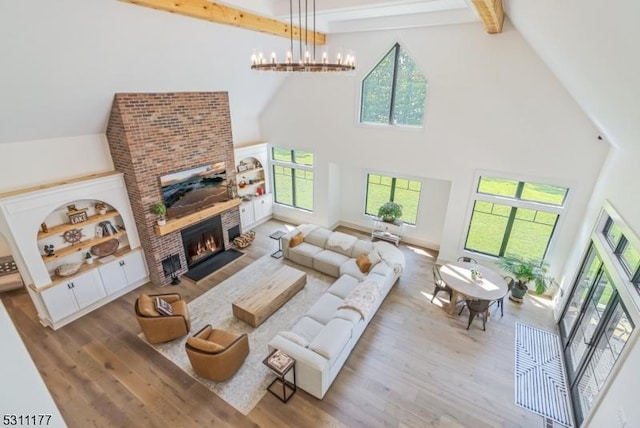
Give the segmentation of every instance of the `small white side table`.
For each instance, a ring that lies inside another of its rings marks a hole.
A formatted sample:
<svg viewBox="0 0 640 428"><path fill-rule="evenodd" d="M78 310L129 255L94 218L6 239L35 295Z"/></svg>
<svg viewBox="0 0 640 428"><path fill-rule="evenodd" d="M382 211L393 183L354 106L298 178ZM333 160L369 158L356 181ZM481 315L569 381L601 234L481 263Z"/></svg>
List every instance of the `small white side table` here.
<svg viewBox="0 0 640 428"><path fill-rule="evenodd" d="M404 222L397 220L393 223L385 222L381 219L373 216L372 221L372 230L371 235L372 239L379 239L394 243L397 246L400 242L404 227Z"/></svg>

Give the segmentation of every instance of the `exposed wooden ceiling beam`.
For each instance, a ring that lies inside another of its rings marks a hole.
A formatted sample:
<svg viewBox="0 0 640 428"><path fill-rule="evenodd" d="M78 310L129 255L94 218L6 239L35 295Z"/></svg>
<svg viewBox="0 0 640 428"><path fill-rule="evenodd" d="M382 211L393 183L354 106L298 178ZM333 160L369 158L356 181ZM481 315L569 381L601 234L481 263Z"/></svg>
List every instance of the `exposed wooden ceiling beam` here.
<svg viewBox="0 0 640 428"><path fill-rule="evenodd" d="M119 0L125 2L179 14L222 24L231 25L250 30L290 38L290 27L288 23L273 19L205 0ZM297 40L301 37L305 38L305 29L293 25L293 37ZM315 32L315 45L324 45L327 41L324 33ZM309 41L313 40L313 31L309 31L307 36Z"/></svg>
<svg viewBox="0 0 640 428"><path fill-rule="evenodd" d="M472 0L475 7L488 33L493 34L501 33L504 19L504 14L502 0Z"/></svg>

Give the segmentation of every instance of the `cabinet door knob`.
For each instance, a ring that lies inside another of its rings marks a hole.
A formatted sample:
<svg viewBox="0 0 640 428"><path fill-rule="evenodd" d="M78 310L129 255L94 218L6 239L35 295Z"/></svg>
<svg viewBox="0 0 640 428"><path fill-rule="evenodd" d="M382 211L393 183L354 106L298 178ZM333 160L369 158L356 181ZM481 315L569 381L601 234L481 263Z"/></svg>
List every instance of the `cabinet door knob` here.
<svg viewBox="0 0 640 428"><path fill-rule="evenodd" d="M76 285L72 282L70 282L70 288L74 288L75 286Z"/></svg>
<svg viewBox="0 0 640 428"><path fill-rule="evenodd" d="M68 290L69 289L73 288L72 287L72 283L68 282L70 283L67 283Z"/></svg>
<svg viewBox="0 0 640 428"><path fill-rule="evenodd" d="M124 266L125 265L125 261L120 261L119 264L120 266Z"/></svg>

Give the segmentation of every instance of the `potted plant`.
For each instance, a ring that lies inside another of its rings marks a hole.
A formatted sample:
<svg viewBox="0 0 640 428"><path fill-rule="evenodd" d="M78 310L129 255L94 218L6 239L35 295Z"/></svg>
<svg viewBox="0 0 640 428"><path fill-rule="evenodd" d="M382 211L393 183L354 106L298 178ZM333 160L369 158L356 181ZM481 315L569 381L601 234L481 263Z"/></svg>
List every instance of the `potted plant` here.
<svg viewBox="0 0 640 428"><path fill-rule="evenodd" d="M86 264L92 264L93 262L93 257L91 253L90 252L86 252L85 256L85 260Z"/></svg>
<svg viewBox="0 0 640 428"><path fill-rule="evenodd" d="M159 226L164 226L166 223L166 217L167 209L164 203L162 202L156 202L152 207L153 214L154 213L157 217L157 222Z"/></svg>
<svg viewBox="0 0 640 428"><path fill-rule="evenodd" d="M499 259L498 263L501 269L510 274L514 277L515 282L511 290L511 294L510 299L521 303L523 298L528 289L528 284L532 282L535 283L536 294L543 294L547 289L553 279L548 274L548 265L545 261L533 259L527 259L517 256L507 256Z"/></svg>
<svg viewBox="0 0 640 428"><path fill-rule="evenodd" d="M402 205L391 201L385 203L379 208L378 212L378 216L382 218L383 221L388 222L393 222L402 216Z"/></svg>

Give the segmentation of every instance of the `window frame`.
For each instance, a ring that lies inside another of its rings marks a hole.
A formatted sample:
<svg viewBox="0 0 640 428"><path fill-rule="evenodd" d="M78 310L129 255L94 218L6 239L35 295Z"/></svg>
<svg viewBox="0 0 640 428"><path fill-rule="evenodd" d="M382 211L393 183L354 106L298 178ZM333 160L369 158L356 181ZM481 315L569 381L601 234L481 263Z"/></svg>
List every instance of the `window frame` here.
<svg viewBox="0 0 640 428"><path fill-rule="evenodd" d="M393 201L393 197L395 193L395 184L397 179L411 181L419 183L421 187L418 195L416 214L415 223L407 222L409 221L402 220L404 224L413 227L417 227L422 196L423 187L424 183L420 179L396 175L390 175L390 173L385 173L374 171L365 171L364 174L365 187L364 196L364 207L363 212L366 217L377 218L377 213L368 213L367 208L369 197L369 176L372 175L389 178L392 180L392 186L390 194L390 200Z"/></svg>
<svg viewBox="0 0 640 428"><path fill-rule="evenodd" d="M300 149L293 149L276 146L270 146L270 152L271 172L273 179L273 202L279 205L304 211L308 213L313 213L315 205L314 201L315 197L315 172L314 168L315 163L315 154L313 151ZM312 202L312 209L302 207L297 204L296 181L296 170L307 171L313 173L312 192L311 200ZM292 204L288 204L277 200L276 167L290 168L292 172L291 178L292 184L291 183ZM307 152L313 154L314 158L313 162L314 164L310 165L295 162L295 151L302 152ZM289 151L290 159L289 161L280 160L275 158L274 153L276 149L280 150Z"/></svg>
<svg viewBox="0 0 640 428"><path fill-rule="evenodd" d="M427 106L428 94L428 81L426 76L417 65L409 51L398 42L395 42L392 46L361 79L360 84L360 90L357 115L357 125L382 127L392 129L415 130L423 130L425 127ZM393 118L395 110L394 103L396 96L396 89L398 82L398 63L401 51L402 50L409 56L420 72L425 82L425 99L422 108L422 122L418 125L402 124L393 122ZM393 73L391 84L391 93L389 110L386 123L363 121L363 110L365 93L364 88L365 81L380 65L390 53L394 50Z"/></svg>
<svg viewBox="0 0 640 428"><path fill-rule="evenodd" d="M511 207L510 222L514 221L518 209L534 210L540 212L554 214L558 216L545 249L542 259L546 259L553 248L556 238L556 232L560 229L568 208L573 192L570 184L559 181L553 182L537 177L516 177L489 171L477 171L474 181L474 187L469 200L468 212L465 220L466 230L461 239L460 248L461 253L483 256L492 259L499 259L508 246L509 239L504 239L498 255L488 253L467 248L467 243L474 212L475 202L479 201ZM499 196L479 191L481 181L483 177L514 181L518 183L518 188L523 188L525 184L543 184L566 188L567 192L561 205L555 205L523 199L515 199L517 197ZM506 225L505 233L510 226Z"/></svg>

